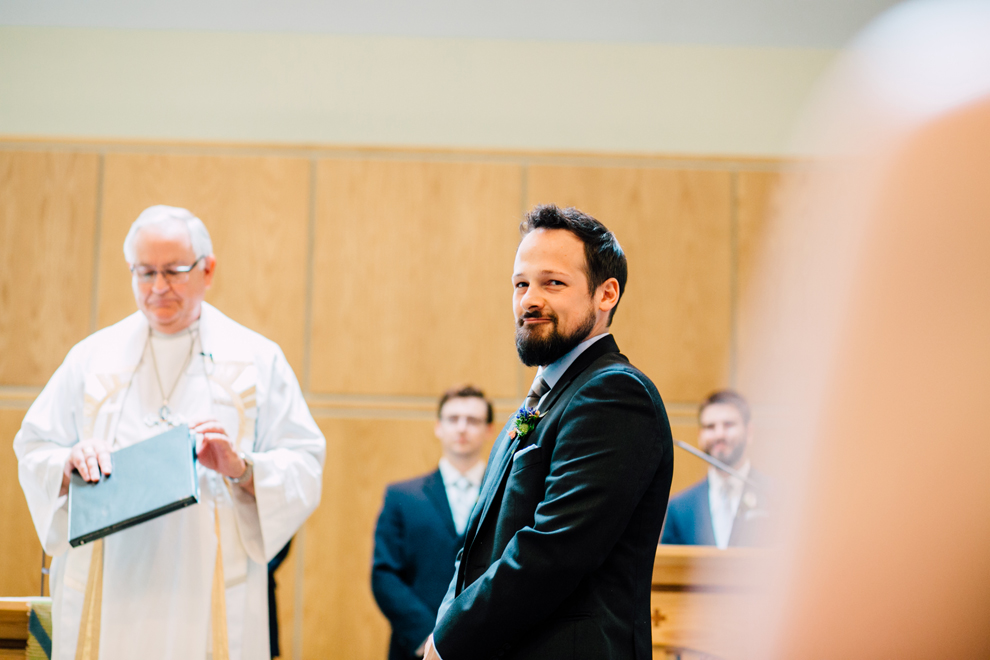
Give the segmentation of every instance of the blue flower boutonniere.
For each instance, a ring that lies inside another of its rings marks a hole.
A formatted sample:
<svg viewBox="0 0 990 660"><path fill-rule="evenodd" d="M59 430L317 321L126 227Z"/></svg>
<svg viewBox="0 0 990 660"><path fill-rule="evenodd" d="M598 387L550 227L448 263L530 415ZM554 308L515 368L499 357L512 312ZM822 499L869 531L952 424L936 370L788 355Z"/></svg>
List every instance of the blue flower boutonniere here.
<svg viewBox="0 0 990 660"><path fill-rule="evenodd" d="M532 408L522 407L515 413L513 420L513 427L509 432L509 438L515 440L518 436L521 440L534 430L541 417L541 413L537 410Z"/></svg>

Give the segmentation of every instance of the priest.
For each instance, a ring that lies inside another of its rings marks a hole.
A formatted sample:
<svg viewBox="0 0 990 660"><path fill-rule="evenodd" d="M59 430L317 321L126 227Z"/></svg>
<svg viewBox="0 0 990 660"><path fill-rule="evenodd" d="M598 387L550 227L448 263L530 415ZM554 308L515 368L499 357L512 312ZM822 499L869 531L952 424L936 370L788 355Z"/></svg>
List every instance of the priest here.
<svg viewBox="0 0 990 660"><path fill-rule="evenodd" d="M320 499L325 442L308 409L293 372L278 345L235 322L202 300L215 275L216 260L205 224L185 209L157 205L144 211L132 225L123 246L139 311L74 346L26 415L14 442L21 484L44 551L52 556L53 658L68 660L78 656L109 660L165 658L255 660L269 657L267 565L315 509ZM197 436L199 503L73 549L69 546L67 492L72 472L91 482L113 473L113 451L142 441L185 423Z"/></svg>

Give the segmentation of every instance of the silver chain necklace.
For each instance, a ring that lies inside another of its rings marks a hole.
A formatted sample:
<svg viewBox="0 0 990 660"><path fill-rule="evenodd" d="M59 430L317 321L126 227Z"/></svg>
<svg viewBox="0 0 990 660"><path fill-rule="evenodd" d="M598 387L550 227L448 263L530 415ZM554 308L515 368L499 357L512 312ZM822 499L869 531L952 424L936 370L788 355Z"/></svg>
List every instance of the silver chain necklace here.
<svg viewBox="0 0 990 660"><path fill-rule="evenodd" d="M194 351L196 336L190 330L190 349L174 383L168 393L165 393L155 355L152 329L149 328L148 344L151 352L153 365L156 378L162 398L162 405L159 410L157 419L150 415L144 421L149 426L154 426L163 423L170 428L178 425L182 422L172 413L169 407L169 402L184 374L191 360Z"/></svg>

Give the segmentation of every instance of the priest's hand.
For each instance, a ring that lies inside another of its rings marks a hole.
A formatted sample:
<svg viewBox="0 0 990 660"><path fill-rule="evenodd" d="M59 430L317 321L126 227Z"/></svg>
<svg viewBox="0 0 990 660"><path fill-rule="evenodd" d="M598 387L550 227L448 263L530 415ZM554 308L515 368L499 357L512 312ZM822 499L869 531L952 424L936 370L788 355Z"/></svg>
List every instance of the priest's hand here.
<svg viewBox="0 0 990 660"><path fill-rule="evenodd" d="M72 447L72 450L64 466L62 482L59 495L61 496L67 493L69 484L73 470L77 470L82 478L87 481L96 482L100 480L102 474L110 475L112 468L109 446L102 441L92 439L81 441Z"/></svg>
<svg viewBox="0 0 990 660"><path fill-rule="evenodd" d="M224 476L232 478L240 478L248 468L248 464L244 461L235 449L233 442L227 434L225 429L219 421L213 419L209 419L191 424L189 429L201 440L197 454L199 461L206 467L215 471ZM237 485L254 495L253 477Z"/></svg>

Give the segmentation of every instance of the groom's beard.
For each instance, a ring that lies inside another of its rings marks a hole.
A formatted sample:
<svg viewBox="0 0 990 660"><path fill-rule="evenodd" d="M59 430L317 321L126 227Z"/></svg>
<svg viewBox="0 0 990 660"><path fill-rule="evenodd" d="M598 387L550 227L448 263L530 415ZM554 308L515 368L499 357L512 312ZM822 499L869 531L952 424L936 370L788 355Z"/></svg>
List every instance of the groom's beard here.
<svg viewBox="0 0 990 660"><path fill-rule="evenodd" d="M596 322L596 315L594 309L590 309L587 317L583 323L567 336L559 332L557 315L552 312L545 314L537 312L527 312L517 321L516 346L520 360L527 366L545 366L554 362L568 353L588 337ZM550 322L548 331L539 330L547 324L540 324L534 327L524 326L524 318L547 318Z"/></svg>

